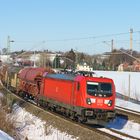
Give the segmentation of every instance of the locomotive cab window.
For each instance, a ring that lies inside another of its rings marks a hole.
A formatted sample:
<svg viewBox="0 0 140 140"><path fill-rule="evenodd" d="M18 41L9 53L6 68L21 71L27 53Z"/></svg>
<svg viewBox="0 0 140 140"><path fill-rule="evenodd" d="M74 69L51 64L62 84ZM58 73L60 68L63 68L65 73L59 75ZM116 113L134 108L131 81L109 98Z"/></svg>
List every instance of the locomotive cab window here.
<svg viewBox="0 0 140 140"><path fill-rule="evenodd" d="M112 87L111 83L105 83L91 82L87 82L87 94L88 94L92 96L93 96L108 97L112 95Z"/></svg>

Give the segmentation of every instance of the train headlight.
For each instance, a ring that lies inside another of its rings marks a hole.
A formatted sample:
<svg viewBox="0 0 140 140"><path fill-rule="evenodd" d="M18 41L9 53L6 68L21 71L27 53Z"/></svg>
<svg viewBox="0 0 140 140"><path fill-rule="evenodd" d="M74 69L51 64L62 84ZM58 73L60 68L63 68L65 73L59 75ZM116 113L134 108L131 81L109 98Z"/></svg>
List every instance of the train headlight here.
<svg viewBox="0 0 140 140"><path fill-rule="evenodd" d="M112 107L112 100L104 100L104 104L105 104L110 107L111 105Z"/></svg>
<svg viewBox="0 0 140 140"><path fill-rule="evenodd" d="M112 100L109 100L108 105L109 107L112 106Z"/></svg>
<svg viewBox="0 0 140 140"><path fill-rule="evenodd" d="M93 104L91 103L91 99L89 98L87 98L86 101L88 105L89 105Z"/></svg>

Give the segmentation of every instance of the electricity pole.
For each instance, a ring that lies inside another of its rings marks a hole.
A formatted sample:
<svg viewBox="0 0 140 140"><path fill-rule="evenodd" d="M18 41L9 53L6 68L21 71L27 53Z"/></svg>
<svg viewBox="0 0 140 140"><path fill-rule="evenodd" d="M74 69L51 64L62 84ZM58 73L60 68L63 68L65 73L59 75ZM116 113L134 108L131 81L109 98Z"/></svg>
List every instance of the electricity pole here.
<svg viewBox="0 0 140 140"><path fill-rule="evenodd" d="M10 36L8 36L7 39L7 56L10 52Z"/></svg>
<svg viewBox="0 0 140 140"><path fill-rule="evenodd" d="M7 39L7 61L8 59L8 55L10 55L10 42L14 42L14 40L10 40L10 36L8 36Z"/></svg>
<svg viewBox="0 0 140 140"><path fill-rule="evenodd" d="M10 54L10 42L14 42L14 40L10 40L10 36L8 36L7 39L7 54Z"/></svg>
<svg viewBox="0 0 140 140"><path fill-rule="evenodd" d="M110 51L112 52L114 48L114 41L113 38L110 42L109 40L109 44L107 41L103 41L103 43L107 44L110 48L111 45L111 50Z"/></svg>
<svg viewBox="0 0 140 140"><path fill-rule="evenodd" d="M114 40L112 38L111 43L111 52L113 52L114 46Z"/></svg>
<svg viewBox="0 0 140 140"><path fill-rule="evenodd" d="M36 55L34 50L34 58L33 65L34 69L36 66L35 61L36 63Z"/></svg>

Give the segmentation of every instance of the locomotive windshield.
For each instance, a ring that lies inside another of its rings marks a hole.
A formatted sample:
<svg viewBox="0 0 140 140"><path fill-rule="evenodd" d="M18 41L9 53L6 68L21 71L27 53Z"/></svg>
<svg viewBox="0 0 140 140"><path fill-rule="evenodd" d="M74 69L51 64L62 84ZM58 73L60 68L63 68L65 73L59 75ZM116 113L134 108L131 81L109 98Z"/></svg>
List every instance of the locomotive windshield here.
<svg viewBox="0 0 140 140"><path fill-rule="evenodd" d="M112 88L111 83L105 83L91 82L87 82L87 92L89 95L96 96L104 97L108 97L112 95Z"/></svg>

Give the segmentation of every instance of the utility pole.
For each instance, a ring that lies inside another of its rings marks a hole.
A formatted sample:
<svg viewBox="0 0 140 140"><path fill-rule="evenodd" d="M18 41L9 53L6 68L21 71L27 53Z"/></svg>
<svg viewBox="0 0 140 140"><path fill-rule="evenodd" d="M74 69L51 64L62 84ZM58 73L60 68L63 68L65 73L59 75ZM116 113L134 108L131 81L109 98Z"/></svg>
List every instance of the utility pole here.
<svg viewBox="0 0 140 140"><path fill-rule="evenodd" d="M8 36L7 39L7 56L10 52L10 36Z"/></svg>
<svg viewBox="0 0 140 140"><path fill-rule="evenodd" d="M10 47L10 42L14 42L14 40L11 40L9 35L7 38L7 54L10 54L10 50L11 52Z"/></svg>
<svg viewBox="0 0 140 140"><path fill-rule="evenodd" d="M33 65L34 69L36 66L35 61L36 63L36 55L34 50L34 58Z"/></svg>
<svg viewBox="0 0 140 140"><path fill-rule="evenodd" d="M10 42L14 42L14 40L10 40L10 36L8 36L7 39L7 61L8 59L8 55L10 55Z"/></svg>
<svg viewBox="0 0 140 140"><path fill-rule="evenodd" d="M112 38L111 43L111 52L113 52L114 48L114 40Z"/></svg>
<svg viewBox="0 0 140 140"><path fill-rule="evenodd" d="M110 51L112 52L114 48L114 40L113 39L110 41L104 41L102 42L106 44L110 47L111 45L111 50ZM108 44L108 42L109 42L109 43Z"/></svg>
<svg viewBox="0 0 140 140"><path fill-rule="evenodd" d="M132 51L133 43L133 39L132 35L133 33L133 29L131 27L130 32L130 51L132 56Z"/></svg>

